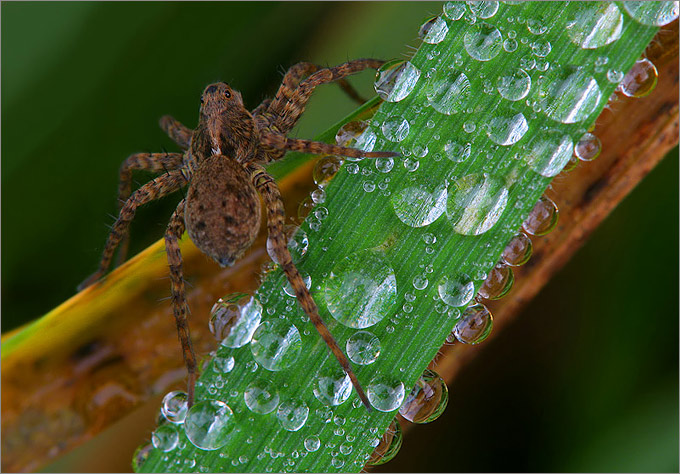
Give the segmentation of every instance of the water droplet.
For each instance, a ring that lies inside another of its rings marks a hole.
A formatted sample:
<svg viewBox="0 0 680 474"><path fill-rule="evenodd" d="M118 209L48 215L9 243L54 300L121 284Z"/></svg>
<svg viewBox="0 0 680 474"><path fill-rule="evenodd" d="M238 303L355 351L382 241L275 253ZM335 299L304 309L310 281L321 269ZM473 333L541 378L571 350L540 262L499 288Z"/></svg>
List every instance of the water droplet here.
<svg viewBox="0 0 680 474"><path fill-rule="evenodd" d="M512 238L504 250L501 257L506 264L513 266L519 266L525 264L531 256L532 252L532 244L530 238L524 233L520 232Z"/></svg>
<svg viewBox="0 0 680 474"><path fill-rule="evenodd" d="M384 318L396 301L397 287L394 270L386 263L378 252L369 250L356 253L341 260L334 266L329 277L324 281L323 288L324 299L331 314L336 320L346 326L361 329L374 325Z"/></svg>
<svg viewBox="0 0 680 474"><path fill-rule="evenodd" d="M185 419L184 425L187 437L192 444L198 448L204 450L214 450L224 446L227 442L234 427L233 413L230 407L226 404L217 400L207 400L195 404L189 410Z"/></svg>
<svg viewBox="0 0 680 474"><path fill-rule="evenodd" d="M148 458L154 446L151 443L138 447L135 451L133 455L132 462L133 472L140 472L142 466Z"/></svg>
<svg viewBox="0 0 680 474"><path fill-rule="evenodd" d="M351 381L348 375L338 367L334 367L328 370L317 379L313 389L313 393L318 400L325 405L336 406L345 402L351 394L352 390L352 386Z"/></svg>
<svg viewBox="0 0 680 474"><path fill-rule="evenodd" d="M408 96L415 86L420 76L420 70L407 61L399 60L393 60L385 63L378 69L374 86L377 93L382 99L388 102L397 102L402 100Z"/></svg>
<svg viewBox="0 0 680 474"><path fill-rule="evenodd" d="M418 35L425 43L432 44L439 44L446 36L449 29L445 20L438 16L428 19L419 29Z"/></svg>
<svg viewBox="0 0 680 474"><path fill-rule="evenodd" d="M475 288L472 280L466 273L453 276L444 276L440 281L438 285L438 293L441 299L448 305L456 307L460 307L465 305L475 296Z"/></svg>
<svg viewBox="0 0 680 474"><path fill-rule="evenodd" d="M298 262L303 258L307 251L309 246L309 241L306 232L299 227L292 225L284 225L284 231L288 239L288 248L294 262ZM319 189L315 190L319 192ZM312 199L314 201L313 196Z"/></svg>
<svg viewBox="0 0 680 474"><path fill-rule="evenodd" d="M273 411L279 403L279 395L275 386L271 381L263 379L257 379L248 386L244 393L244 400L247 406L252 412L260 414L267 414Z"/></svg>
<svg viewBox="0 0 680 474"><path fill-rule="evenodd" d="M461 144L455 141L450 141L445 144L444 149L446 155L448 159L456 163L466 161L464 160L468 159L471 153L471 144L469 143Z"/></svg>
<svg viewBox="0 0 680 474"><path fill-rule="evenodd" d="M360 365L368 365L374 363L380 354L381 350L381 344L379 338L369 331L358 331L348 338L346 345L346 350L348 358L353 362Z"/></svg>
<svg viewBox="0 0 680 474"><path fill-rule="evenodd" d="M382 126L382 130L385 137L392 142L400 142L408 135L410 127L408 122L403 117L391 116L385 120Z"/></svg>
<svg viewBox="0 0 680 474"><path fill-rule="evenodd" d="M607 72L607 78L610 83L614 84L618 84L623 80L624 76L623 72L621 71L615 70L610 68Z"/></svg>
<svg viewBox="0 0 680 474"><path fill-rule="evenodd" d="M500 31L492 25L485 23L479 23L469 28L464 36L464 45L465 49L471 57L480 61L489 61L498 55L502 49L503 40Z"/></svg>
<svg viewBox="0 0 680 474"><path fill-rule="evenodd" d="M215 356L213 359L213 368L216 372L221 373L228 373L232 371L235 365L235 360L233 356L229 355L224 357L220 356Z"/></svg>
<svg viewBox="0 0 680 474"><path fill-rule="evenodd" d="M467 5L472 13L479 18L483 19L487 19L493 17L499 9L499 1L466 1Z"/></svg>
<svg viewBox="0 0 680 474"><path fill-rule="evenodd" d="M495 143L499 145L506 146L512 145L520 140L528 130L528 125L525 117L522 113L518 113L512 116L494 116L491 120L487 132L487 136Z"/></svg>
<svg viewBox="0 0 680 474"><path fill-rule="evenodd" d="M550 78L546 78L544 84L548 89L546 93L547 103L543 108L551 119L564 123L575 123L583 121L591 115L600 103L601 91L596 80L581 69L577 69L562 80Z"/></svg>
<svg viewBox="0 0 680 474"><path fill-rule="evenodd" d="M306 423L309 413L309 408L304 401L297 399L290 400L286 400L279 405L276 415L282 427L288 431L298 431Z"/></svg>
<svg viewBox="0 0 680 474"><path fill-rule="evenodd" d="M317 204L321 204L325 202L326 198L326 193L324 189L322 188L318 188L316 189L310 193L310 197L311 197L313 202Z"/></svg>
<svg viewBox="0 0 680 474"><path fill-rule="evenodd" d="M429 84L426 93L427 100L434 109L441 113L448 115L454 114L466 107L469 98L471 94L471 85L469 79L463 72L444 69L440 72L436 74Z"/></svg>
<svg viewBox="0 0 680 474"><path fill-rule="evenodd" d="M378 171L382 173L388 173L392 170L394 163L393 158L389 157L385 157L383 158L377 158L375 161L375 166Z"/></svg>
<svg viewBox="0 0 680 474"><path fill-rule="evenodd" d="M533 42L531 46L532 52L535 56L542 58L546 57L552 50L552 46L550 42L546 40L547 41L537 41Z"/></svg>
<svg viewBox="0 0 680 474"><path fill-rule="evenodd" d="M449 194L446 211L447 216L456 232L463 235L479 235L490 229L499 219L507 204L508 190L500 179L487 174L476 173L462 177L453 182L449 189Z"/></svg>
<svg viewBox="0 0 680 474"><path fill-rule="evenodd" d="M228 295L220 299L211 309L210 329L217 339L221 339L221 344L226 347L233 348L241 347L247 344L250 340L261 319L262 311L262 307L257 299L251 296L243 294Z"/></svg>
<svg viewBox="0 0 680 474"><path fill-rule="evenodd" d="M585 2L576 4L578 9L574 18L567 23L566 30L569 37L573 43L584 49L595 49L604 46L613 42L620 38L623 25L623 16L615 3L611 2Z"/></svg>
<svg viewBox="0 0 680 474"><path fill-rule="evenodd" d="M427 278L425 276L421 275L416 275L413 279L413 285L416 290L423 290L428 286L429 282Z"/></svg>
<svg viewBox="0 0 680 474"><path fill-rule="evenodd" d="M652 26L663 26L670 23L678 18L680 9L677 1L628 1L622 2L625 10L632 18L643 25Z"/></svg>
<svg viewBox="0 0 680 474"><path fill-rule="evenodd" d="M335 136L336 144L340 146L351 147L355 144L357 139L365 132L368 126L368 123L364 121L352 121L341 126Z"/></svg>
<svg viewBox="0 0 680 474"><path fill-rule="evenodd" d="M296 326L280 319L263 321L255 332L252 339L250 348L253 356L256 361L265 368L272 371L279 371L292 365L298 358L302 348L301 336Z"/></svg>
<svg viewBox="0 0 680 474"><path fill-rule="evenodd" d="M591 161L597 158L601 151L601 143L599 138L591 133L588 132L581 136L574 148L574 153L579 160L584 161Z"/></svg>
<svg viewBox="0 0 680 474"><path fill-rule="evenodd" d="M531 79L527 72L520 68L516 68L506 75L500 76L497 81L497 89L501 96L506 99L512 101L517 101L526 97L530 91L531 85Z"/></svg>
<svg viewBox="0 0 680 474"><path fill-rule="evenodd" d="M386 412L396 410L402 404L405 394L403 382L383 376L376 376L369 384L366 391L368 399L373 407L379 411Z"/></svg>
<svg viewBox="0 0 680 474"><path fill-rule="evenodd" d="M655 66L652 62L645 58L637 61L630 70L624 77L618 87L619 91L626 96L637 98L643 97L651 93L654 89L657 83L658 77L658 72Z"/></svg>
<svg viewBox="0 0 680 474"><path fill-rule="evenodd" d="M314 182L319 186L326 186L339 170L343 162L343 159L334 155L327 155L318 160L314 166L313 175Z"/></svg>
<svg viewBox="0 0 680 474"><path fill-rule="evenodd" d="M310 452L314 452L318 450L320 446L320 440L318 436L314 435L307 437L304 442L305 449Z"/></svg>
<svg viewBox="0 0 680 474"><path fill-rule="evenodd" d="M417 170L419 166L420 162L418 160L410 158L405 158L403 162L403 164L405 168L408 172L413 172Z"/></svg>
<svg viewBox="0 0 680 474"><path fill-rule="evenodd" d="M179 435L175 425L171 423L167 423L158 427L152 434L152 440L153 446L162 451L167 452L172 450L178 445Z"/></svg>
<svg viewBox="0 0 680 474"><path fill-rule="evenodd" d="M467 133L471 133L475 131L476 129L476 125L474 122L468 121L463 124L463 130Z"/></svg>
<svg viewBox="0 0 680 474"><path fill-rule="evenodd" d="M287 295L292 297L296 297L296 293L290 281L286 280L284 287L284 291ZM308 290L311 286L311 276L304 272L299 272L306 287ZM317 218L322 219L322 217L317 216Z"/></svg>
<svg viewBox="0 0 680 474"><path fill-rule="evenodd" d="M537 203L523 224L524 230L531 235L540 236L547 234L556 226L559 213L556 204L551 200L545 196L542 196Z"/></svg>
<svg viewBox="0 0 680 474"><path fill-rule="evenodd" d="M545 20L541 18L532 18L527 20L526 25L529 32L535 35L541 35L547 32L548 28Z"/></svg>
<svg viewBox="0 0 680 474"><path fill-rule="evenodd" d="M415 144L417 145L414 145L412 150L414 155L417 157L422 158L426 156L428 154L429 150L427 145L419 144Z"/></svg>
<svg viewBox="0 0 680 474"><path fill-rule="evenodd" d="M440 186L431 193L419 185L413 187L409 187L393 194L391 200L392 206L397 217L405 224L411 227L423 227L429 225L440 217L446 209L447 191L444 186Z"/></svg>
<svg viewBox="0 0 680 474"><path fill-rule="evenodd" d="M444 4L443 10L446 17L452 20L456 21L462 18L465 13L465 7L462 2L456 1L451 1Z"/></svg>
<svg viewBox="0 0 680 474"><path fill-rule="evenodd" d="M459 341L466 344L478 344L485 340L491 332L493 325L493 318L491 312L483 304L477 303L467 308L463 313L460 320L456 324L453 331L454 337Z"/></svg>
<svg viewBox="0 0 680 474"><path fill-rule="evenodd" d="M390 425L385 434L377 441L375 449L366 463L373 466L384 464L394 458L399 451L402 444L403 438L402 432L399 423L395 418Z"/></svg>
<svg viewBox="0 0 680 474"><path fill-rule="evenodd" d="M445 411L448 401L448 391L445 381L435 372L427 368L419 378L414 387L399 410L399 412L405 419L418 424L428 423L438 418Z"/></svg>
<svg viewBox="0 0 680 474"><path fill-rule="evenodd" d="M509 38L503 41L503 49L507 52L513 52L517 50L518 44L516 40L514 39Z"/></svg>
<svg viewBox="0 0 680 474"><path fill-rule="evenodd" d="M480 288L479 293L480 296L487 299L494 300L500 299L508 293L512 287L514 282L514 276L511 267L503 264L498 264L490 271L484 283Z"/></svg>
<svg viewBox="0 0 680 474"><path fill-rule="evenodd" d="M182 391L172 391L165 395L162 402L161 411L162 415L169 421L173 423L182 423L186 416L188 408L187 407L187 394Z"/></svg>
<svg viewBox="0 0 680 474"><path fill-rule="evenodd" d="M539 133L533 137L528 146L524 158L532 170L541 175L547 177L552 177L557 175L569 161L572 155L573 149L573 143L570 136L564 135L560 132L555 130Z"/></svg>

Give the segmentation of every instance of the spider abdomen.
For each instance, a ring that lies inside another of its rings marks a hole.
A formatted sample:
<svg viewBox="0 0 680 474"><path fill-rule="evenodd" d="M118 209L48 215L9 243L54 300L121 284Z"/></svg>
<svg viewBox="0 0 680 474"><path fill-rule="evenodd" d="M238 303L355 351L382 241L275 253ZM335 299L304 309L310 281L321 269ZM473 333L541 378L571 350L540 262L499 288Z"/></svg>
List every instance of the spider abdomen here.
<svg viewBox="0 0 680 474"><path fill-rule="evenodd" d="M198 248L222 266L230 266L251 246L259 230L261 218L261 212L259 196L250 179L248 172L236 160L223 155L213 155L202 160L194 174L186 197L185 212L186 229L191 239Z"/></svg>

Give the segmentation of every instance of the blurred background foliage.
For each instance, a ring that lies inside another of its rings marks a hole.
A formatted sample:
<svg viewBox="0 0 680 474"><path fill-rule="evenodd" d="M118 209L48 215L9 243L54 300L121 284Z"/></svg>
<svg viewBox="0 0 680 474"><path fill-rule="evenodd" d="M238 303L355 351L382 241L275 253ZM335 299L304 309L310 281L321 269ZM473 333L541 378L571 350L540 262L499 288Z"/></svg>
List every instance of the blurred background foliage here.
<svg viewBox="0 0 680 474"><path fill-rule="evenodd" d="M423 20L441 11L441 3L267 3L49 3L2 3L2 331L7 331L41 315L74 294L76 285L95 269L116 208L117 170L123 159L133 153L177 150L156 124L161 115L170 113L190 127L195 126L201 90L212 81L226 81L242 92L246 105L252 108L275 91L285 69L301 59L331 66L357 57L404 58L417 42L417 30ZM434 423L414 429L397 458L383 467L388 471L678 471L678 152L669 155L611 215L570 263L506 331L479 348L480 354L452 384L448 411ZM317 91L295 135L309 139L347 114L355 105L331 85ZM139 210L133 228L133 254L161 237L179 194ZM373 93L371 72L350 79L365 96ZM51 466L53 470L77 470L81 458ZM129 457L102 470L129 470ZM92 445L81 452L99 456ZM137 174L140 183L150 176Z"/></svg>

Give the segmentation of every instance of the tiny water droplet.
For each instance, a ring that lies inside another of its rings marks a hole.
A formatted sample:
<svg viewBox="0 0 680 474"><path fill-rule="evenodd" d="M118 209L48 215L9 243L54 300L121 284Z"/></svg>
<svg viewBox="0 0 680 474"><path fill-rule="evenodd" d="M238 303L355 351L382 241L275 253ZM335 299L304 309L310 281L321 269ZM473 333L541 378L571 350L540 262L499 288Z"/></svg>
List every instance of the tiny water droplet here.
<svg viewBox="0 0 680 474"><path fill-rule="evenodd" d="M456 232L465 235L479 235L490 229L499 219L507 204L508 190L500 179L487 174L476 173L462 177L453 182L449 189L449 194L446 211L447 216Z"/></svg>
<svg viewBox="0 0 680 474"><path fill-rule="evenodd" d="M413 278L413 285L416 290L423 290L427 287L429 282L427 278L422 275L418 275Z"/></svg>
<svg viewBox="0 0 680 474"><path fill-rule="evenodd" d="M336 144L340 146L353 147L357 140L366 130L368 126L368 123L364 121L354 121L343 124L335 135Z"/></svg>
<svg viewBox="0 0 680 474"><path fill-rule="evenodd" d="M475 131L476 129L476 125L474 122L468 121L463 124L463 130L467 133L471 133Z"/></svg>
<svg viewBox="0 0 680 474"><path fill-rule="evenodd" d="M230 407L226 404L217 400L207 400L194 404L189 410L185 419L184 426L186 434L190 442L199 449L206 450L214 450L224 446L227 442L234 427L233 413Z"/></svg>
<svg viewBox="0 0 680 474"><path fill-rule="evenodd" d="M173 423L182 423L186 416L188 408L187 407L187 396L186 392L180 391L172 391L164 396L161 408L162 415L169 421Z"/></svg>
<svg viewBox="0 0 680 474"><path fill-rule="evenodd" d="M292 297L296 297L296 293L290 281L286 280L284 287L284 291L288 296ZM300 272L300 276L301 276L305 286L307 289L311 288L311 277L308 273L304 272Z"/></svg>
<svg viewBox="0 0 680 474"><path fill-rule="evenodd" d="M244 393L244 400L247 406L252 412L260 414L267 414L273 411L279 403L279 395L274 384L271 381L263 379L257 379L248 386Z"/></svg>
<svg viewBox="0 0 680 474"><path fill-rule="evenodd" d="M445 382L436 372L426 369L421 375L413 388L400 408L399 412L405 419L418 424L428 423L435 420L445 411L448 401L448 390Z"/></svg>
<svg viewBox="0 0 680 474"><path fill-rule="evenodd" d="M229 355L224 357L220 356L215 356L213 359L213 368L216 372L221 373L228 373L232 371L235 365L235 360L233 356Z"/></svg>
<svg viewBox="0 0 680 474"><path fill-rule="evenodd" d="M646 58L637 61L628 73L623 78L618 87L619 91L626 96L637 98L643 97L651 93L654 89L658 80L658 72L654 64Z"/></svg>
<svg viewBox="0 0 680 474"><path fill-rule="evenodd" d="M532 252L532 244L530 238L524 233L520 232L512 238L504 250L501 259L507 264L513 266L519 266L525 264L531 256Z"/></svg>
<svg viewBox="0 0 680 474"><path fill-rule="evenodd" d="M446 36L449 29L445 20L438 16L436 16L431 18L421 25L418 35L425 43L432 44L439 44Z"/></svg>
<svg viewBox="0 0 680 474"><path fill-rule="evenodd" d="M471 57L480 61L489 61L498 55L502 49L503 38L499 30L495 27L487 23L482 22L468 28L464 36L464 45L465 49Z"/></svg>
<svg viewBox="0 0 680 474"><path fill-rule="evenodd" d="M338 156L332 155L327 155L318 160L314 166L313 175L314 182L319 186L326 186L339 170L344 160Z"/></svg>
<svg viewBox="0 0 680 474"><path fill-rule="evenodd" d="M353 362L360 365L369 365L375 362L380 354L381 350L381 344L379 338L369 331L358 331L348 338L346 345L346 350L348 358Z"/></svg>
<svg viewBox="0 0 680 474"><path fill-rule="evenodd" d="M150 443L145 445L138 447L135 451L133 455L132 462L133 472L140 472L142 466L148 458L154 446Z"/></svg>
<svg viewBox="0 0 680 474"><path fill-rule="evenodd" d="M284 320L279 319L277 320L270 320L262 322L255 332L252 339L250 347L254 359L267 370L278 371L293 365L299 356L302 348L301 336L296 326L291 324Z"/></svg>
<svg viewBox="0 0 680 474"><path fill-rule="evenodd" d="M384 157L382 158L377 158L375 161L375 166L378 171L382 173L389 173L392 169L394 165L394 160L390 157Z"/></svg>
<svg viewBox="0 0 680 474"><path fill-rule="evenodd" d="M160 450L166 452L173 450L178 445L179 435L175 424L167 423L158 427L152 434L152 442L155 447Z"/></svg>
<svg viewBox="0 0 680 474"><path fill-rule="evenodd" d="M456 324L453 331L454 335L458 341L467 344L476 344L480 343L488 337L493 327L493 318L491 312L482 304L477 303L465 309L460 319Z"/></svg>
<svg viewBox="0 0 680 474"><path fill-rule="evenodd" d="M540 236L547 234L556 226L559 213L556 204L546 196L542 196L537 203L523 224L523 229L531 235Z"/></svg>
<svg viewBox="0 0 680 474"><path fill-rule="evenodd" d="M304 426L308 418L309 412L309 408L305 402L299 399L292 399L282 402L278 407L276 415L279 422L284 429L288 431L297 431Z"/></svg>
<svg viewBox="0 0 680 474"><path fill-rule="evenodd" d="M597 158L601 151L601 143L598 137L588 132L581 136L578 142L574 147L574 153L577 158L582 161L591 161Z"/></svg>
<svg viewBox="0 0 680 474"><path fill-rule="evenodd" d="M382 99L388 102L397 102L402 100L408 96L415 86L420 76L420 70L407 61L399 60L393 60L387 62L380 67L377 72L374 86L377 93Z"/></svg>

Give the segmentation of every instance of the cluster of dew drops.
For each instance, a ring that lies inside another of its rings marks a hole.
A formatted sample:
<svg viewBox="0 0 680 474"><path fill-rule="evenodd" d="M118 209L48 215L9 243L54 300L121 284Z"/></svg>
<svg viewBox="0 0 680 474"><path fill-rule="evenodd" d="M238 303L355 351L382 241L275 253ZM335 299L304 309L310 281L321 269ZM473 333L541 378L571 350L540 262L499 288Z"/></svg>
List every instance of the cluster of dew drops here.
<svg viewBox="0 0 680 474"><path fill-rule="evenodd" d="M467 175L434 189L415 186L390 194L389 174L395 165L393 157L373 160L379 183L366 178L362 186L365 193L380 192L389 197L396 217L410 228L425 228L445 213L455 231L463 235L480 235L494 226L507 204L508 191L502 182L488 173ZM336 264L320 288L331 316L344 325L358 330L346 341L345 350L352 363L369 366L379 358L382 349L379 338L366 329L380 322L397 296L395 272L376 252L368 250L346 258ZM246 364L249 371L280 371L293 365L302 350L302 337L296 325L279 318L262 320L267 297L236 294L223 297L211 309L210 329L222 347L212 359L212 370L217 373L214 384L206 389L215 396L236 364L230 351L248 346L254 359ZM445 276L436 284L442 310L457 311L459 316L447 343L479 344L489 336L493 325L493 315L481 301L498 299L509 293L514 281L512 268L525 264L532 254L531 236L543 236L556 227L558 206L544 194L504 250L500 260L476 291L473 277L463 274ZM200 401L187 411L187 393L175 390L164 396L159 424L152 436L152 444L137 449L132 465L139 468L153 447L165 453L186 447L178 432L183 429L189 442L201 450L217 450L225 445L236 429L233 410L225 401L212 399ZM529 41L513 28L504 32L484 21L493 17L499 9L499 1L446 2L442 14L425 21L418 33L424 43L437 44L446 38L450 23L463 20L473 25L464 35L465 52L475 60L488 62L503 51L510 54ZM678 18L678 2L632 2L595 4L581 9L581 17L568 24L567 32L572 42L585 49L597 49L619 39L624 19L621 8L634 20L644 25L662 26ZM427 369L407 395L402 382L380 376L369 383L366 392L373 407L384 412L398 411L402 418L414 423L428 423L440 417L448 403L447 385L436 372ZM549 130L533 139L524 149L524 161L535 172L547 178L574 168L579 161L593 161L600 153L600 140L589 131L574 143L570 136ZM527 100L527 104L560 123L575 123L588 117L600 101L600 88L593 77L579 70L548 87L542 100ZM548 27L538 20L528 20L525 26L533 39L530 45L533 57L521 59L520 66L486 85L484 93L496 92L509 101L525 100L534 86L528 70L549 71L550 42L539 40ZM303 428L311 410L301 399L282 400L275 384L260 376L241 394L232 390L230 397L241 396L252 414L274 414L282 428L291 432ZM312 175L318 187L299 205L298 218L308 218L310 229L318 230L327 216L325 187L344 164L348 174L374 174L354 160L327 155L317 162ZM427 100L435 111L448 116L465 110L465 100L471 95L469 78L461 71L441 75L432 69L422 76L428 81ZM376 73L375 90L387 103L405 100L421 77L421 71L407 60L396 60L385 63ZM322 375L312 384L315 397L327 408L315 410L325 421L337 424L334 434L344 436L344 419L334 416L331 407L347 402L352 390L349 378L340 370ZM617 92L628 97L643 97L653 90L657 80L656 67L644 57L626 74L610 69L604 74L611 83L618 83ZM462 163L475 153L471 143L448 140L437 150L421 145L401 149L406 172L416 172L421 158ZM522 113L502 118L486 127L487 137L497 145L508 146L520 140L529 127ZM372 428L374 453L364 460L369 465L383 464L395 456L403 441L397 417L382 436ZM336 134L336 144L371 151L379 138L365 121L346 123ZM391 115L378 127L386 140L401 143L411 131L407 120ZM289 248L297 264L305 255L310 241L303 230L288 225ZM288 454L291 469L297 459L322 448L320 437L309 435L298 450ZM342 456L351 454L354 437L348 435L334 451L333 467L343 468ZM178 460L180 470L208 470L190 458ZM423 235L427 253L433 253L437 238L427 231ZM429 284L426 273L413 279L414 290L424 290ZM295 292L287 285L281 290L290 297L288 311L294 306ZM475 122L463 121L463 130L469 134L477 129ZM235 467L250 462L244 455L230 460ZM257 456L285 456L270 448ZM606 56L595 63L600 72L607 68ZM408 293L403 311L407 311L415 297ZM351 274L353 283L348 285L342 276ZM312 278L302 275L308 289Z"/></svg>

